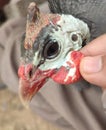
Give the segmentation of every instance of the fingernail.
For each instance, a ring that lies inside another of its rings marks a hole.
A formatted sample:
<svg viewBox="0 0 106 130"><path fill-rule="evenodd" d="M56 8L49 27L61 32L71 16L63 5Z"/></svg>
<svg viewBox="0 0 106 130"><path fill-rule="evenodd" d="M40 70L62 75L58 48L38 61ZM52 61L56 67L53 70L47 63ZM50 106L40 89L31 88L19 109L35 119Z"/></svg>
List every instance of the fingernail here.
<svg viewBox="0 0 106 130"><path fill-rule="evenodd" d="M86 59L85 57L84 66L84 72L87 73L95 73L99 72L102 68L102 58L100 57L87 57Z"/></svg>

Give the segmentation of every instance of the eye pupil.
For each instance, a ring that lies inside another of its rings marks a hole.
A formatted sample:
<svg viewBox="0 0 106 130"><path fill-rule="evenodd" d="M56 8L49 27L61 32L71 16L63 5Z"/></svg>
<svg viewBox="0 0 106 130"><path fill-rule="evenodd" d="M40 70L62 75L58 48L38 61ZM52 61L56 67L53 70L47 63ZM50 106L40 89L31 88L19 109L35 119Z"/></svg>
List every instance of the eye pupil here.
<svg viewBox="0 0 106 130"><path fill-rule="evenodd" d="M56 57L59 51L59 46L57 42L53 42L52 44L51 42L49 43L45 46L44 53L44 57L47 59L51 59Z"/></svg>
<svg viewBox="0 0 106 130"><path fill-rule="evenodd" d="M72 40L75 41L79 40L78 39L78 36L75 34L72 35Z"/></svg>
<svg viewBox="0 0 106 130"><path fill-rule="evenodd" d="M57 51L58 49L58 45L55 43L53 44L49 47L47 51L47 55L50 56L54 55Z"/></svg>

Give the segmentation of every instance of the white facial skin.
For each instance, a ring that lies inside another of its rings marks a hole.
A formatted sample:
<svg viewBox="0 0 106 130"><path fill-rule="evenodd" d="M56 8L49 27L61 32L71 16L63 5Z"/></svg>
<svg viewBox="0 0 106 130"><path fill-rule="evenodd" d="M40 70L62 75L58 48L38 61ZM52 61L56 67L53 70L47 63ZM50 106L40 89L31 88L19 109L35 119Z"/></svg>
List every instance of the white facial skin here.
<svg viewBox="0 0 106 130"><path fill-rule="evenodd" d="M81 49L83 40L89 41L90 33L89 34L89 29L87 25L87 24L80 20L70 15L61 15L61 19L57 22L58 31L54 31L56 30L53 31L55 32L50 34L53 40L58 42L59 46L59 53L55 58L51 59L46 59L44 63L39 66L41 67L38 67L42 70L45 70L57 68L57 69L61 67L63 64L64 66L64 64L67 59L67 54L71 51L75 51L73 50L77 51ZM36 66L37 65L38 65L40 59L37 59L37 53L36 51L33 64ZM77 36L77 40L73 40L72 37L75 34ZM56 26L55 24L54 26Z"/></svg>

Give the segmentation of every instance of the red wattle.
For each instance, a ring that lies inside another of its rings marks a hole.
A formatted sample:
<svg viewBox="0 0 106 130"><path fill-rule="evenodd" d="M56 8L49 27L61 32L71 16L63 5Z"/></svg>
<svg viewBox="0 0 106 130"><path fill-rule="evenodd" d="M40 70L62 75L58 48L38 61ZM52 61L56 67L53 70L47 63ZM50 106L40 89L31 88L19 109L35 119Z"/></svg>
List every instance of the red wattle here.
<svg viewBox="0 0 106 130"><path fill-rule="evenodd" d="M79 67L80 62L83 56L84 58L84 55L80 52L78 51L74 51L69 53L69 58L66 62L66 63L63 64L57 71L57 72L52 75L51 78L55 81L61 84L70 84L75 82L78 81L81 76L80 74Z"/></svg>

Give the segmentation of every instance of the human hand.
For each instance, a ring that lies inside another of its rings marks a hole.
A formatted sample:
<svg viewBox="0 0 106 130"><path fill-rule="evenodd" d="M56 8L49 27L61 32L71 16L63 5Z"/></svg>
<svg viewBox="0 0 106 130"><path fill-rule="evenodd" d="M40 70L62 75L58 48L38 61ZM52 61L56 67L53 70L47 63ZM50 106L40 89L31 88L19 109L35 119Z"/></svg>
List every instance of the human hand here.
<svg viewBox="0 0 106 130"><path fill-rule="evenodd" d="M87 45L83 48L82 47L81 51L85 56L81 61L80 66L80 70L82 77L86 80L91 83L102 87L102 88L106 88L106 34L103 35L92 41Z"/></svg>

